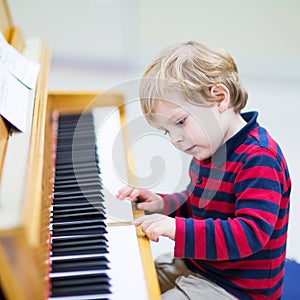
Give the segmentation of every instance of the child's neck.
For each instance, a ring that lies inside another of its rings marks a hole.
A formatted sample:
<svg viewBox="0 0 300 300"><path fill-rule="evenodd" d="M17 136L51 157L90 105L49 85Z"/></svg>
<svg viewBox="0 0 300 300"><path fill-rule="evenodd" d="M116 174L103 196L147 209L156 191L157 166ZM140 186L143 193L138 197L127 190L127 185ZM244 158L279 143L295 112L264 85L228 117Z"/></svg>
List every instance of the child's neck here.
<svg viewBox="0 0 300 300"><path fill-rule="evenodd" d="M239 113L234 113L230 123L230 125L226 134L225 137L224 141L226 142L228 140L242 129L247 123L242 117Z"/></svg>

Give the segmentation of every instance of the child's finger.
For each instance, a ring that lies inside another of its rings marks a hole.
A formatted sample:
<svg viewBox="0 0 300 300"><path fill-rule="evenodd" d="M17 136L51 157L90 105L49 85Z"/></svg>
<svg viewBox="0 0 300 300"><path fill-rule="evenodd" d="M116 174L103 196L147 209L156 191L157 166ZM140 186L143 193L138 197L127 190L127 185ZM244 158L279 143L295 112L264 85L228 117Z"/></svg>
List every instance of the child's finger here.
<svg viewBox="0 0 300 300"><path fill-rule="evenodd" d="M116 196L121 200L123 200L131 195L132 191L133 191L133 187L129 186L126 186L119 190Z"/></svg>

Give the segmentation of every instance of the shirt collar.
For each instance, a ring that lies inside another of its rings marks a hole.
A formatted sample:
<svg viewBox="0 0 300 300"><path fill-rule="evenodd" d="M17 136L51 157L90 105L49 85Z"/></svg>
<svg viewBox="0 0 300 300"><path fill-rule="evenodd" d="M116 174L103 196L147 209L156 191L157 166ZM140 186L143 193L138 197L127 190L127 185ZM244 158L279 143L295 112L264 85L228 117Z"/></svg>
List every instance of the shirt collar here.
<svg viewBox="0 0 300 300"><path fill-rule="evenodd" d="M214 154L212 157L212 162L218 167L219 167L225 163L229 154L230 154L241 144L242 144L247 137L250 132L259 125L257 122L258 113L254 111L252 112L242 113L241 115L243 118L247 123L244 127L233 136L224 144L220 147L218 149Z"/></svg>

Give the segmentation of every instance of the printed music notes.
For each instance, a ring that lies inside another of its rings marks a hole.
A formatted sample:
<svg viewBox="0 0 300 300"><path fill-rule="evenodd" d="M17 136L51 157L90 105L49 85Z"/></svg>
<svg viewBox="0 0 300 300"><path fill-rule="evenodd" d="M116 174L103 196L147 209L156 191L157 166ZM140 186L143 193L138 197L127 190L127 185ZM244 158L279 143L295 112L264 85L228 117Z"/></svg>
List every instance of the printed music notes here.
<svg viewBox="0 0 300 300"><path fill-rule="evenodd" d="M28 59L17 51L17 50L8 44L1 32L0 33L0 114L16 128L24 133L26 127L27 103L30 90L35 88L39 70L39 64Z"/></svg>

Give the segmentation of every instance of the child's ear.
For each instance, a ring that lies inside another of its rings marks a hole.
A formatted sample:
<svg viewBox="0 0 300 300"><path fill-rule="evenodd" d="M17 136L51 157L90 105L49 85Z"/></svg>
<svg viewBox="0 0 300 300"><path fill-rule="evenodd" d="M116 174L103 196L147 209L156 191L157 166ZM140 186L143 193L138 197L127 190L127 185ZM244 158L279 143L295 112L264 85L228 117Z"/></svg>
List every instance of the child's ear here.
<svg viewBox="0 0 300 300"><path fill-rule="evenodd" d="M216 103L217 103L218 108L219 112L224 112L230 105L230 94L228 89L225 85L221 84L217 84L219 85L216 85L211 88L211 92L217 99Z"/></svg>

